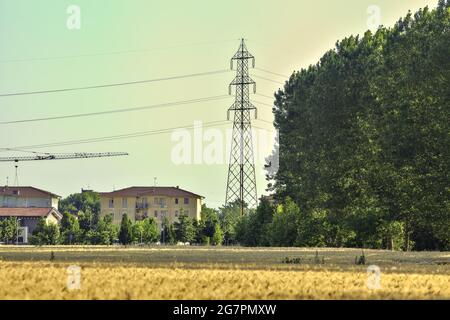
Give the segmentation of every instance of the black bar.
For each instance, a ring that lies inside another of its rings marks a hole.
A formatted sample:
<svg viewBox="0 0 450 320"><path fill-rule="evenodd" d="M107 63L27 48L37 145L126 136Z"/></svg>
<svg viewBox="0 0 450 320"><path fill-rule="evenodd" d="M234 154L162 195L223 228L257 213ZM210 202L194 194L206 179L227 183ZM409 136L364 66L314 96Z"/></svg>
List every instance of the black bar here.
<svg viewBox="0 0 450 320"><path fill-rule="evenodd" d="M19 312L20 317L41 315L50 318L54 317L60 319L66 315L82 319L89 315L88 319L97 316L103 319L110 316L127 320L134 319L266 319L313 319L317 317L329 316L335 319L341 316L350 319L360 319L380 317L380 319L396 317L404 318L411 315L418 316L422 313L428 317L440 313L445 314L449 307L449 301L284 301L265 300L261 301L205 301L201 300L169 301L79 301L46 301L0 301L0 307L3 313L10 311L15 313Z"/></svg>

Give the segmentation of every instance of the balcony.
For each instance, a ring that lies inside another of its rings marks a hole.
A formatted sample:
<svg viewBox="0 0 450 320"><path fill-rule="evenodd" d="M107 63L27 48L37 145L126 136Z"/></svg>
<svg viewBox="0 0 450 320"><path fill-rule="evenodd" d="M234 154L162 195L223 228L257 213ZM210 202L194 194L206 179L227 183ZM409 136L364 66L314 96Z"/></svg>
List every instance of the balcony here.
<svg viewBox="0 0 450 320"><path fill-rule="evenodd" d="M137 210L141 210L148 209L149 208L149 204L147 203L136 203L136 208Z"/></svg>

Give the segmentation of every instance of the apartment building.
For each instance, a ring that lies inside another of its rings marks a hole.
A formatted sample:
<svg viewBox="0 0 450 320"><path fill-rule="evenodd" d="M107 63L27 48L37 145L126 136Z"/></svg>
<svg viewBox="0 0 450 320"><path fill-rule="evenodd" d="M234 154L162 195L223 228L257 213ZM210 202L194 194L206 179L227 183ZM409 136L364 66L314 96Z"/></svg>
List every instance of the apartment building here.
<svg viewBox="0 0 450 320"><path fill-rule="evenodd" d="M112 214L114 223L120 224L123 214L126 214L133 221L141 220L147 217L153 217L160 225L165 216L171 223L176 222L180 214L184 214L194 219L200 220L200 215L203 197L197 194L182 189L178 187L131 187L110 192L99 192L101 204L101 216Z"/></svg>
<svg viewBox="0 0 450 320"><path fill-rule="evenodd" d="M27 243L29 238L36 227L37 223L40 218L45 218L47 223L60 223L62 216L57 209L58 207L60 196L53 193L30 186L22 187L4 186L0 188L0 219L6 219L10 217L17 217L18 225L18 243Z"/></svg>

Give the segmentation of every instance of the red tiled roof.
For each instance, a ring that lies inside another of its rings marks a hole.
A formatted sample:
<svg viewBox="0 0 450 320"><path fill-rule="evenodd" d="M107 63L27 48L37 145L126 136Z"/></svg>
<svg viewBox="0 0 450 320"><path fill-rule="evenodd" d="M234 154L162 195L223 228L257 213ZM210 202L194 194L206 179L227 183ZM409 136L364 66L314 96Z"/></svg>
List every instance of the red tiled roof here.
<svg viewBox="0 0 450 320"><path fill-rule="evenodd" d="M5 195L27 197L35 197L46 196L57 197L59 198L60 196L50 192L33 187L29 186L18 187L12 186L3 186L1 187L0 188L0 195ZM19 191L19 193L16 192Z"/></svg>
<svg viewBox="0 0 450 320"><path fill-rule="evenodd" d="M100 192L99 195L101 196L116 197L129 197L152 196L158 196L181 197L187 197L204 198L204 197L194 193L181 189L177 187L130 187L110 192Z"/></svg>
<svg viewBox="0 0 450 320"><path fill-rule="evenodd" d="M57 216L61 216L57 210L53 208L0 208L0 217L44 217L50 214L52 211L56 213Z"/></svg>

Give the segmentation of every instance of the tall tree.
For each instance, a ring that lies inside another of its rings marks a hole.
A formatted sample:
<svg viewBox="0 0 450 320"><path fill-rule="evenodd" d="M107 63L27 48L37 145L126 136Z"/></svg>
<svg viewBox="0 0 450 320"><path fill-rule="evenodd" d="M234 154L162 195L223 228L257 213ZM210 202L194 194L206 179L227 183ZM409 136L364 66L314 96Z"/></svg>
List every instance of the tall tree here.
<svg viewBox="0 0 450 320"><path fill-rule="evenodd" d="M150 217L149 217L147 218L146 218L142 221L143 225L143 241L148 244L151 243L155 243L159 238L159 232L157 223L154 218Z"/></svg>
<svg viewBox="0 0 450 320"><path fill-rule="evenodd" d="M126 245L131 243L132 241L132 223L127 214L123 214L120 227L119 236L119 240L121 244Z"/></svg>
<svg viewBox="0 0 450 320"><path fill-rule="evenodd" d="M221 229L220 224L217 222L216 221L214 228L214 232L212 237L211 238L211 244L215 246L219 246L222 245L223 239L223 233Z"/></svg>
<svg viewBox="0 0 450 320"><path fill-rule="evenodd" d="M17 236L18 222L17 218L13 217L8 217L8 218L0 220L0 239L6 243L13 242L15 241Z"/></svg>
<svg viewBox="0 0 450 320"><path fill-rule="evenodd" d="M262 197L256 210L252 210L247 214L240 218L235 229L236 231L236 238L241 245L248 246L269 246L271 242L270 237L270 226L272 222L275 209L266 197Z"/></svg>
<svg viewBox="0 0 450 320"><path fill-rule="evenodd" d="M272 246L285 247L289 247L294 246L297 239L297 232L299 227L300 219L300 210L296 204L289 198L287 198L286 203L278 207L269 228L270 234L270 243Z"/></svg>
<svg viewBox="0 0 450 320"><path fill-rule="evenodd" d="M191 218L186 215L183 214L178 217L178 221L174 223L175 232L176 236L176 240L179 241L186 243L187 242L192 242L195 238L195 230L193 222Z"/></svg>
<svg viewBox="0 0 450 320"><path fill-rule="evenodd" d="M76 244L80 242L81 233L79 223L77 218L73 215L67 212L63 212L63 217L61 221L61 242L64 244Z"/></svg>
<svg viewBox="0 0 450 320"><path fill-rule="evenodd" d="M173 224L169 222L168 218L166 217L165 216L162 222L161 241L164 244L175 244L176 240L176 233Z"/></svg>
<svg viewBox="0 0 450 320"><path fill-rule="evenodd" d="M224 242L226 245L235 243L237 241L236 236L236 228L241 218L241 212L239 200L234 201L236 202L231 203L219 208L219 212L218 216L220 225L223 232Z"/></svg>

